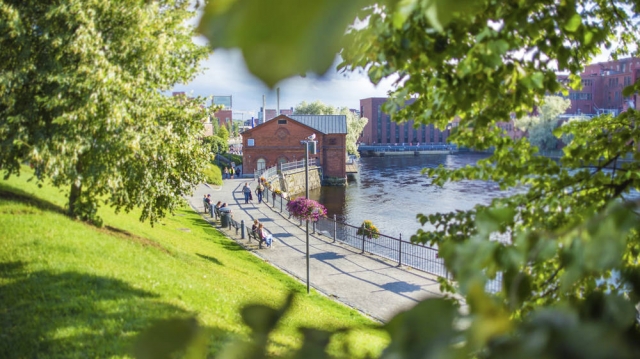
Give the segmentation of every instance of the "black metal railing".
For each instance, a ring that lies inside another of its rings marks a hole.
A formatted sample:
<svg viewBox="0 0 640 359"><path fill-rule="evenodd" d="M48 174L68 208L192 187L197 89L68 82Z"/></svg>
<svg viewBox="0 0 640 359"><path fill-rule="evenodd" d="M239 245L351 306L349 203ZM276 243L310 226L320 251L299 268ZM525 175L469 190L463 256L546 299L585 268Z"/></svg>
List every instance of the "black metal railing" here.
<svg viewBox="0 0 640 359"><path fill-rule="evenodd" d="M428 273L447 278L451 278L442 259L438 257L438 249L414 243L382 234L378 234L377 239L358 234L358 227L337 221L335 216L331 218L322 218L311 227L314 234L321 234L359 250L363 253L370 253L398 263L398 265L405 265ZM274 195L270 189L266 189L265 199L272 208L295 221L287 209L288 200L279 195Z"/></svg>
<svg viewBox="0 0 640 359"><path fill-rule="evenodd" d="M438 249L422 244L418 244L403 240L401 235L397 238L381 234L370 237L366 235L358 234L359 227L337 221L335 214L332 218L322 218L317 222L312 224L311 230L313 234L322 235L351 247L363 254L369 253L398 263L398 266L406 266L447 279L453 279L446 267L443 259L438 256ZM263 201L274 209L295 222L287 208L289 200L279 195L275 195L269 188L265 188ZM230 215L228 229L233 230L244 240L247 231L243 220L239 221ZM495 280L489 280L486 285L486 291L495 293L502 289L502 277L499 272ZM213 216L217 222L217 217L214 210ZM304 223L299 221L300 226Z"/></svg>

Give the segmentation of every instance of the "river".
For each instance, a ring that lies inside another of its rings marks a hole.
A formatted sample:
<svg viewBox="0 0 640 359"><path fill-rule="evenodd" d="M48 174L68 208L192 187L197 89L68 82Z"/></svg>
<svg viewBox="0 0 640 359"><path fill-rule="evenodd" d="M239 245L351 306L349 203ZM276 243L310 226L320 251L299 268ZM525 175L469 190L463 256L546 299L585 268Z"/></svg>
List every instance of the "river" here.
<svg viewBox="0 0 640 359"><path fill-rule="evenodd" d="M360 159L360 171L355 181L351 181L347 187L324 187L310 191L310 198L318 201L326 206L329 218L336 214L338 220L357 226L365 219L371 220L383 234L394 237L401 237L406 240L420 228L427 230L433 229L428 223L422 228L416 217L417 213L430 214L472 209L477 204L489 204L491 200L497 196L504 195L496 183L484 181L465 181L447 184L443 187L432 185L430 179L421 173L422 168L434 168L442 164L447 168L453 169L475 164L479 159L487 157L483 154L463 153L465 154L444 154L432 155L369 157Z"/></svg>

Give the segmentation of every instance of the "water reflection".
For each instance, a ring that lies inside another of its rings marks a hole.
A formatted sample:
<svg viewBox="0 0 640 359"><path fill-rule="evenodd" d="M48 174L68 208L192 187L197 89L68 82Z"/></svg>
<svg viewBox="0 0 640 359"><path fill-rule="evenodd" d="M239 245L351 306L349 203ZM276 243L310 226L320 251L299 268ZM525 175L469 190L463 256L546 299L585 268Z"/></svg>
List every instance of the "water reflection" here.
<svg viewBox="0 0 640 359"><path fill-rule="evenodd" d="M324 187L310 192L310 197L325 205L331 218L335 213L338 219L356 226L366 219L372 220L380 229L382 233L396 237L402 234L403 239L407 239L421 227L416 218L417 213L430 214L472 209L476 204L489 204L492 198L502 194L496 183L481 181L466 181L446 184L443 188L431 184L430 179L420 173L424 167L434 168L440 165L453 169L475 164L480 159L487 156L476 154L466 154L446 155L437 155L372 157L360 159L360 172L356 180L347 187ZM423 229L433 229L427 224Z"/></svg>

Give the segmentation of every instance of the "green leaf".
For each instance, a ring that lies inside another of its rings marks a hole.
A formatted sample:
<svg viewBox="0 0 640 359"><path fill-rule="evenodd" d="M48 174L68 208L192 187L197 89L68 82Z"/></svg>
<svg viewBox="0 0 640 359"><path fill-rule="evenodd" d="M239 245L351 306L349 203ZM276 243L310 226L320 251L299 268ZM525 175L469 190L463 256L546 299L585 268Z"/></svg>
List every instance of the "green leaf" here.
<svg viewBox="0 0 640 359"><path fill-rule="evenodd" d="M419 303L410 310L400 313L393 318L382 328L390 334L391 342L380 359L403 358L447 358L453 351L451 345L457 331L453 328L454 320L457 316L457 309L452 302L444 299L428 299Z"/></svg>
<svg viewBox="0 0 640 359"><path fill-rule="evenodd" d="M134 355L137 359L158 359L171 358L173 354L181 351L185 351L192 342L197 338L200 331L201 330L195 318L188 318L186 319L176 318L158 321L144 331L140 333L135 342L133 351Z"/></svg>
<svg viewBox="0 0 640 359"><path fill-rule="evenodd" d="M582 22L582 18L581 15L576 13L570 18L564 26L565 30L569 32L575 32L580 26Z"/></svg>
<svg viewBox="0 0 640 359"><path fill-rule="evenodd" d="M400 28L405 22L408 17L416 8L418 0L402 0L398 1L396 10L393 15L393 24L396 28Z"/></svg>
<svg viewBox="0 0 640 359"><path fill-rule="evenodd" d="M342 1L338 0L316 1L280 0L276 1L251 0L238 0L234 1L208 1L198 27L199 32L207 38L212 48L238 48L242 51L248 70L262 80L267 86L272 87L285 78L310 72L323 74L328 71L340 49L342 38L348 27L354 20L356 11L371 2L367 0Z"/></svg>

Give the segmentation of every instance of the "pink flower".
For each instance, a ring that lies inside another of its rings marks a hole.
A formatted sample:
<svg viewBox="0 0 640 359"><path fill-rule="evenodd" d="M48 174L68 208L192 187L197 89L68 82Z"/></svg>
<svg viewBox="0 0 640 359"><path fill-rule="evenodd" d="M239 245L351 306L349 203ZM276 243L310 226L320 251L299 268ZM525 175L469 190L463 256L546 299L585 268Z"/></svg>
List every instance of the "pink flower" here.
<svg viewBox="0 0 640 359"><path fill-rule="evenodd" d="M293 200L292 200L287 203L287 208L291 215L296 218L300 220L307 220L312 222L316 222L322 217L326 217L327 212L325 207L316 201L304 198L305 197L299 197Z"/></svg>

